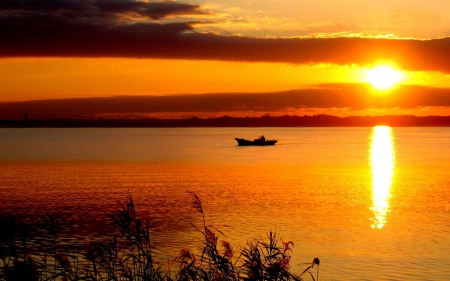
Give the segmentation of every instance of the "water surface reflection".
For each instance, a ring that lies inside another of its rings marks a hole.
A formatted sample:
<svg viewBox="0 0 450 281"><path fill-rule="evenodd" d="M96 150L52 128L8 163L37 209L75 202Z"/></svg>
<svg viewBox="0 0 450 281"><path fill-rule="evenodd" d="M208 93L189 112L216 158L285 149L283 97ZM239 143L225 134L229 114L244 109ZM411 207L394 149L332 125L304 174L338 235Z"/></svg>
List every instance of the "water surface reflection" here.
<svg viewBox="0 0 450 281"><path fill-rule="evenodd" d="M374 213L374 217L371 219L373 223L372 223L371 227L381 229L387 222L386 216L390 211L389 201L390 197L390 189L394 175L395 161L395 155L394 142L391 128L387 126L377 126L372 129L370 152L370 164L372 173L373 201L373 205L371 209Z"/></svg>

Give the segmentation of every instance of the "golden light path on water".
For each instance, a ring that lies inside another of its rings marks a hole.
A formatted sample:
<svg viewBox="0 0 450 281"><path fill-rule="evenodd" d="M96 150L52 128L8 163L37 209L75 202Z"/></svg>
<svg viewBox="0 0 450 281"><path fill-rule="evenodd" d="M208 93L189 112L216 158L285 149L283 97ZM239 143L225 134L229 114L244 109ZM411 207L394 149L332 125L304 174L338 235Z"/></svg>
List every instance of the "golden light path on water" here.
<svg viewBox="0 0 450 281"><path fill-rule="evenodd" d="M372 219L373 223L370 227L380 229L387 223L387 215L390 211L389 201L390 197L390 189L394 175L395 161L395 154L394 143L391 128L387 126L377 126L373 128L371 137L370 156L370 163L372 174L373 202L371 209L374 213L374 217Z"/></svg>

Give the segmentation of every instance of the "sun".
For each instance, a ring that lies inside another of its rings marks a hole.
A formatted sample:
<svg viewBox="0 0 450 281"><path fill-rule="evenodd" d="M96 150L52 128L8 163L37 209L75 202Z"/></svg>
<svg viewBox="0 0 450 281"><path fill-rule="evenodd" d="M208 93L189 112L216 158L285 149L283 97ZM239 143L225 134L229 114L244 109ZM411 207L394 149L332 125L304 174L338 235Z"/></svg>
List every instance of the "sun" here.
<svg viewBox="0 0 450 281"><path fill-rule="evenodd" d="M391 88L401 81L403 76L401 71L396 70L389 66L381 65L368 71L365 78L367 82L371 84L375 88L379 90L386 90Z"/></svg>

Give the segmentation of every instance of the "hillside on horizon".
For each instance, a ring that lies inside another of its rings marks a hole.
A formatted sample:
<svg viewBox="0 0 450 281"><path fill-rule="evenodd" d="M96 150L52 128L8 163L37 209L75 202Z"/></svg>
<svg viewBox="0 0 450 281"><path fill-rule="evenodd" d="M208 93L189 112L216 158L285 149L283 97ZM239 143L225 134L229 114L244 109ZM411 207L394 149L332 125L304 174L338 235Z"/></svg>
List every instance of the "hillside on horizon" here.
<svg viewBox="0 0 450 281"><path fill-rule="evenodd" d="M138 119L106 119L102 118L94 119L33 119L13 120L0 120L0 128L22 128L45 127L153 127L364 127L382 125L397 127L433 127L438 126L445 127L450 126L450 116L414 116L410 115L392 116L357 116L341 117L322 114L318 115L290 116L291 115L277 116L247 117L238 117L224 116L216 118L201 118L195 117L183 119L160 119L156 118Z"/></svg>

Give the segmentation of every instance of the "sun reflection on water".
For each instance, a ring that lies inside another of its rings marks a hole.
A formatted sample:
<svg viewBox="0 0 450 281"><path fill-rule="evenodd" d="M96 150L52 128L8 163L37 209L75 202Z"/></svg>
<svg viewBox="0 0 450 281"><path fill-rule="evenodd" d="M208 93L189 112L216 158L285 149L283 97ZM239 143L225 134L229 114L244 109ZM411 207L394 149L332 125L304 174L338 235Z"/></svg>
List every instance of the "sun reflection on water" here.
<svg viewBox="0 0 450 281"><path fill-rule="evenodd" d="M370 226L374 229L381 229L387 222L386 216L390 211L389 201L390 197L390 186L391 186L394 174L395 160L395 156L394 143L391 128L387 126L377 126L373 128L371 137L370 158L370 164L372 172L373 202L371 209L374 213L374 217L370 220L374 223Z"/></svg>

